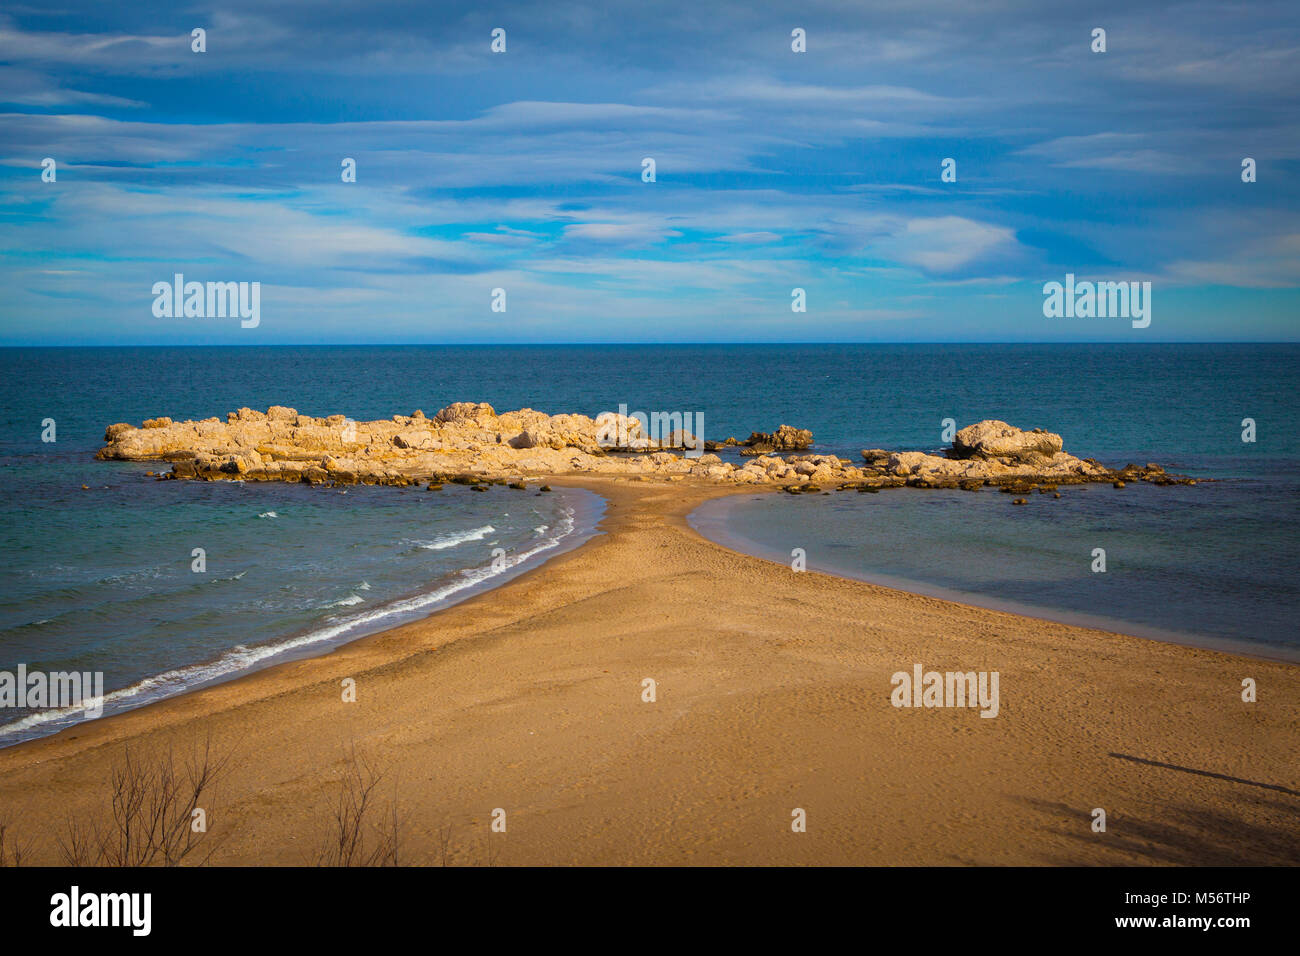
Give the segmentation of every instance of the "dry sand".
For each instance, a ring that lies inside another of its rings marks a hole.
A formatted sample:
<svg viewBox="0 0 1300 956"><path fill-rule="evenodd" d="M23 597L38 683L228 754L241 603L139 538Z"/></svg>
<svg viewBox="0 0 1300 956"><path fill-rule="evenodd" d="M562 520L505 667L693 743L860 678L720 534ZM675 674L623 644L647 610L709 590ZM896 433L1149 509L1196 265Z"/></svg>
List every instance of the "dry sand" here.
<svg viewBox="0 0 1300 956"><path fill-rule="evenodd" d="M93 820L107 797L107 777L127 745L139 753L190 748L210 734L214 748L235 756L209 808L213 863L310 864L325 836L350 747L386 771L384 800L396 799L406 820L401 859L414 864L501 864L1259 864L1300 862L1300 668L1167 644L962 605L787 567L738 554L700 538L684 518L701 501L736 489L595 481L578 482L608 499L603 535L508 584L427 618L359 641L320 658L295 662L0 752L0 819L36 843L36 862L60 863L56 840L70 813ZM1000 714L984 720L975 709L899 709L890 705L891 675L920 661L928 669L1000 672ZM488 832L493 808L506 809L506 833ZM1258 703L1241 702L1244 677L1258 681ZM340 681L356 679L358 702L343 703ZM1095 807L1108 812L1107 833L1091 832ZM807 833L791 832L792 809L807 813ZM642 680L657 681L657 702L642 702Z"/></svg>

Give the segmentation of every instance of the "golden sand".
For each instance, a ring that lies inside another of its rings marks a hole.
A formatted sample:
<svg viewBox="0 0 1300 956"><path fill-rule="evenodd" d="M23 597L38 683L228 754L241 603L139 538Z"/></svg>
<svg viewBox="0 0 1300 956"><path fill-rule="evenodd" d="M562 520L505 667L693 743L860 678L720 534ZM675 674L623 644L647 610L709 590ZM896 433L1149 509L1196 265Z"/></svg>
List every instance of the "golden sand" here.
<svg viewBox="0 0 1300 956"><path fill-rule="evenodd" d="M387 772L380 790L404 815L402 862L470 864L1259 864L1300 862L1300 668L955 604L738 555L695 534L684 518L702 500L737 490L672 483L568 481L598 492L609 502L600 537L494 590L318 658L288 664L0 751L0 815L20 836L36 839L36 862L61 863L56 841L70 813L91 820L106 798L108 774L128 744L134 752L184 751L210 735L214 750L235 754L208 811L214 864L308 864L324 838L350 748ZM891 705L891 675L920 663L926 670L999 672L1000 712L991 720L970 708L898 708ZM1258 682L1258 702L1240 699L1246 676ZM495 808L506 810L506 833L489 832ZM356 680L357 702L342 702L341 681ZM1093 808L1107 811L1107 832L1093 832ZM791 830L796 807L806 811L806 833ZM655 680L656 702L643 701L644 679Z"/></svg>

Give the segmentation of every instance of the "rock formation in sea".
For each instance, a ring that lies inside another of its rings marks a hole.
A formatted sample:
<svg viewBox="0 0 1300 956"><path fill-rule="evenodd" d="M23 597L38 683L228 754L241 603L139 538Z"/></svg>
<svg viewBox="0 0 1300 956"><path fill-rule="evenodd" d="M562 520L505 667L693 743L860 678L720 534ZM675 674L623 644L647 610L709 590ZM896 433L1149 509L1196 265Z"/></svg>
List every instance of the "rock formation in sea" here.
<svg viewBox="0 0 1300 956"><path fill-rule="evenodd" d="M744 447L745 462L725 461L712 452L693 456L694 437L679 430L661 441L642 434L638 419L606 412L595 419L579 414L548 415L528 408L499 414L487 403L456 402L429 418L421 411L377 421L357 422L340 415L315 418L280 405L263 412L244 408L220 418L177 422L165 416L144 421L140 428L124 423L109 425L98 459L172 462L169 478L304 481L310 483L440 484L447 481L521 483L528 478L589 475L672 481L688 478L735 484L780 485L791 491L821 490L822 485L867 490L904 485L976 489L990 483L1012 491L1053 490L1059 484L1145 480L1160 484L1193 482L1167 474L1157 465L1112 470L1091 459L1080 459L1064 451L1061 436L1038 429L1026 431L999 421L983 421L959 430L945 457L914 451L865 450L862 466L833 455L777 453L805 451L812 445L812 432L783 424L771 432L754 432L748 441L725 443Z"/></svg>

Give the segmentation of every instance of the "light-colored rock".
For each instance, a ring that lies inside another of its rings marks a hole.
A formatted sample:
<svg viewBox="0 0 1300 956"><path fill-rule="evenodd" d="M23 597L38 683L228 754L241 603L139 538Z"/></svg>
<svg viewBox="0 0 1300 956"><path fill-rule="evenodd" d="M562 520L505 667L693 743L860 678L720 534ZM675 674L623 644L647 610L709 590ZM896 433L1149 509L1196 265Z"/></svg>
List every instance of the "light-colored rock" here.
<svg viewBox="0 0 1300 956"><path fill-rule="evenodd" d="M603 415L598 420L575 414L548 415L528 408L498 414L488 404L458 403L440 411L436 420L398 414L391 419L356 423L339 414L316 419L284 406L273 406L265 413L245 408L219 419L183 423L160 417L139 430L121 422L108 427L99 459L172 461L172 477L407 484L415 478L443 481L444 476L471 475L493 478L578 474L677 480L687 477L711 482L819 487L898 486L979 488L986 484L1009 486L1112 480L1146 480L1160 485L1187 483L1191 480L1167 475L1157 465L1131 466L1118 473L1058 450L1059 436L1044 432L1024 432L1000 422L984 422L963 430L963 451L979 452L969 457L942 457L914 451L867 450L863 468L832 455L783 455L746 448L749 457L738 463L709 452L697 458L664 449L640 434L637 419ZM804 441L811 433L786 426L771 434L784 443ZM609 447L609 427L623 424L626 446Z"/></svg>
<svg viewBox="0 0 1300 956"><path fill-rule="evenodd" d="M638 442L639 447L648 447L648 440L642 431L640 420L632 416L626 416L607 411L597 415L594 421L596 428L597 441L604 448L620 448L633 447L632 442Z"/></svg>
<svg viewBox="0 0 1300 956"><path fill-rule="evenodd" d="M424 428L410 428L397 433L392 440L396 447L404 449L429 449L441 444L436 441L432 432Z"/></svg>
<svg viewBox="0 0 1300 956"><path fill-rule="evenodd" d="M484 403L456 402L440 410L435 416L436 421L446 423L455 423L470 420L488 419L496 417L496 412L490 404Z"/></svg>
<svg viewBox="0 0 1300 956"><path fill-rule="evenodd" d="M1015 461L1024 461L1035 455L1050 459L1063 450L1063 441L1061 435L1038 429L1025 431L998 420L985 420L957 431L954 438L951 456L955 458L1009 459Z"/></svg>

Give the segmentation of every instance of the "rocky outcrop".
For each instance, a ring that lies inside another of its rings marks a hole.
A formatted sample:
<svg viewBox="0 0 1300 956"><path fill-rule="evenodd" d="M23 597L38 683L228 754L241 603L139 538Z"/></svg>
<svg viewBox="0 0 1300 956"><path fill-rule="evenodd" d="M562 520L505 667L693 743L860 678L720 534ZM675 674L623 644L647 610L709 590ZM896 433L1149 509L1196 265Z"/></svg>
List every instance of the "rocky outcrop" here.
<svg viewBox="0 0 1300 956"><path fill-rule="evenodd" d="M997 484L1031 481L1055 481L1063 483L1110 480L1111 472L1101 465L1063 453L1052 456L1021 460L1013 459L983 459L955 460L917 452L897 452L891 454L884 464L885 473L907 478L916 478L934 482L974 480Z"/></svg>
<svg viewBox="0 0 1300 956"><path fill-rule="evenodd" d="M741 454L762 454L778 451L804 450L811 446L813 439L812 432L806 429L798 429L782 423L776 431L771 433L755 432L743 443L749 450Z"/></svg>
<svg viewBox="0 0 1300 956"><path fill-rule="evenodd" d="M1002 486L1006 490L1023 492L1044 486L1052 491L1061 484L1142 479L1158 484L1195 484L1195 479L1168 476L1160 466L1151 463L1143 470L1131 465L1117 472L1092 459L1081 459L1063 451L1062 436L1041 429L1023 430L998 420L986 420L964 428L955 434L952 446L942 457L921 452L890 452L880 449L863 450L864 467L872 474L902 478L906 484L921 487L944 487L974 490L986 484Z"/></svg>
<svg viewBox="0 0 1300 956"><path fill-rule="evenodd" d="M978 488L990 483L1017 489L1092 481L1146 480L1161 484L1187 481L1152 465L1113 472L1091 459L1080 459L1060 450L1060 437L1041 431L1025 432L1001 422L983 422L963 430L948 457L912 451L866 450L861 467L832 455L777 453L806 450L813 438L809 431L784 425L770 433L754 432L743 451L747 458L727 461L712 453L694 456L681 450L695 447L695 437L680 429L660 443L643 435L637 419L607 413L595 419L576 414L549 415L529 408L499 413L485 403L454 403L427 419L422 412L360 423L337 414L316 419L287 406L273 406L265 412L242 408L226 417L182 422L154 418L139 428L121 422L108 427L98 459L172 461L171 478L303 481L310 483L370 483L408 485L416 482L507 483L517 487L530 477L575 475L663 481L700 480L739 484L772 485L809 492L827 487L868 491L894 486Z"/></svg>
<svg viewBox="0 0 1300 956"><path fill-rule="evenodd" d="M958 459L1001 459L1011 461L1028 461L1040 458L1049 460L1063 450L1063 441L1060 435L1037 429L1025 431L998 420L986 420L964 428L956 433L948 457Z"/></svg>

